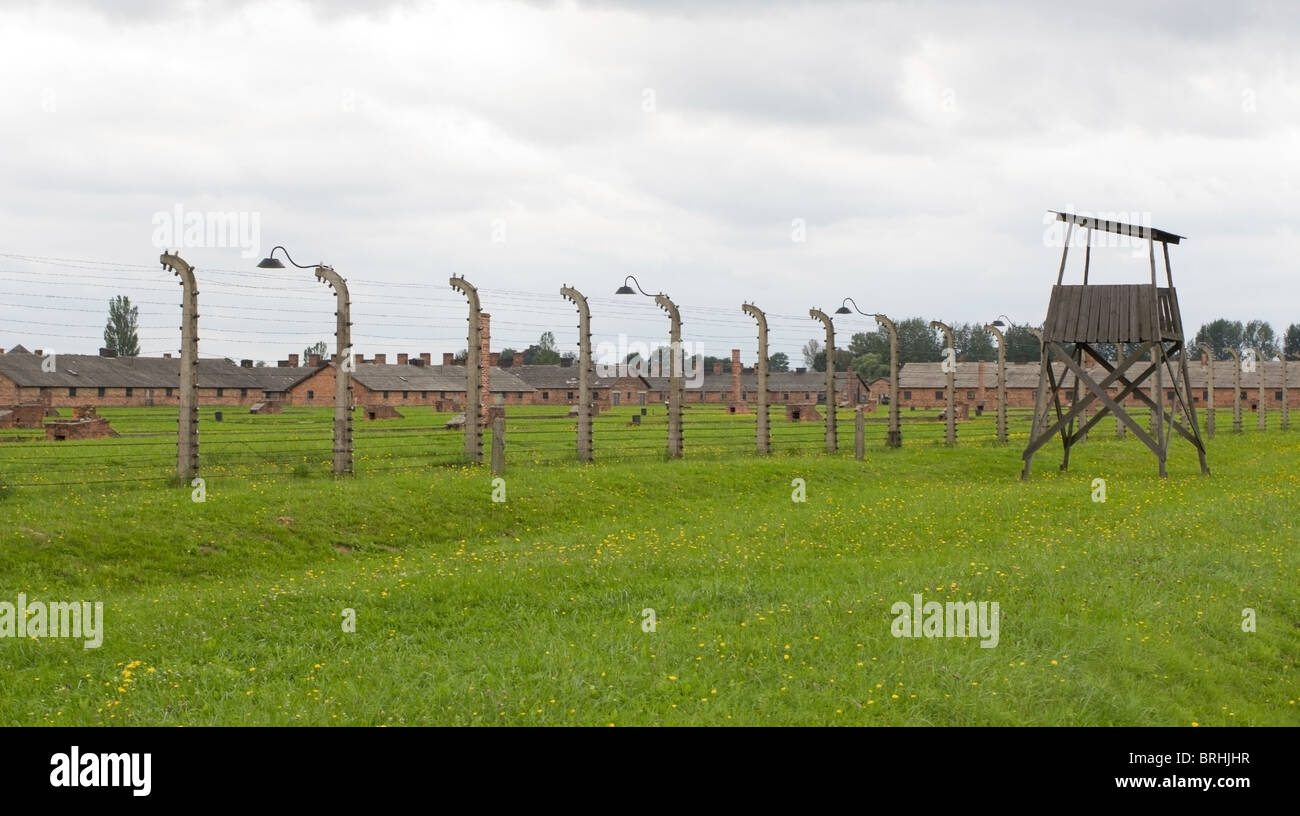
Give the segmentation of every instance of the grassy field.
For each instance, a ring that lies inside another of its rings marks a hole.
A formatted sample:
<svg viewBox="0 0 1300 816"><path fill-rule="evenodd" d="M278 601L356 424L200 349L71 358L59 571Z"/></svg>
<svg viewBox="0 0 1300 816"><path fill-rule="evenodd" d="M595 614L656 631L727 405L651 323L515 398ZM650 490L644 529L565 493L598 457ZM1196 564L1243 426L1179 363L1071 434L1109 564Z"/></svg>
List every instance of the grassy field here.
<svg viewBox="0 0 1300 816"><path fill-rule="evenodd" d="M1137 440L1116 441L1111 420L1073 453L1070 472L1058 472L1059 449L1046 448L1029 483L1017 480L1026 419L1018 414L1012 444L994 445L990 415L963 424L958 448L942 446L942 424L910 411L902 450L883 448L883 425L870 423L866 459L852 458L852 417L842 413L840 454L823 453L821 425L774 422L775 456L753 456L752 419L694 406L687 411L685 460L664 461L662 407L631 427L632 408L604 415L597 421L597 464L572 463L572 425L553 408L510 412L505 502L495 503L488 469L457 465L461 436L436 430L445 419L417 408L391 423L357 423L357 476L330 478L328 412L306 409L268 417L202 415L206 502L165 481L174 460L174 411L106 408L122 438L82 443L11 442L0 447L0 601L103 601L106 633L98 650L69 639L0 639L0 724L1090 724L1229 725L1300 724L1300 512L1300 430L1255 432L1233 435L1225 411L1209 450L1212 477L1200 477L1189 445L1175 443L1166 481ZM976 639L894 638L890 607L919 593L928 601L998 601L1001 612L999 645L982 649ZM1092 479L1106 479L1106 502L1093 502ZM1257 632L1242 632L1244 608L1257 614ZM342 631L343 609L356 611L356 632ZM794 479L805 480L806 502L791 501ZM642 631L645 609L655 610L656 631Z"/></svg>

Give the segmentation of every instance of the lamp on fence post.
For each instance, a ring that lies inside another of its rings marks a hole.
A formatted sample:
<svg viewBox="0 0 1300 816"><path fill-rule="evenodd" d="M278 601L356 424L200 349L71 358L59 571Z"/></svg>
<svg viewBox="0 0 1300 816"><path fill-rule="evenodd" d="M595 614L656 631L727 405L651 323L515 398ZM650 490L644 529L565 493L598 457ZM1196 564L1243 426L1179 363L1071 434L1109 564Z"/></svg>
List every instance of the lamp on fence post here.
<svg viewBox="0 0 1300 816"><path fill-rule="evenodd" d="M890 338L890 376L889 427L886 439L887 447L901 448L900 403L899 382L898 378L900 366L898 358L899 354L897 330L895 324L887 317L881 313L871 314L862 311L851 297L846 297L839 308L834 313L839 314L851 314L848 304L853 304L853 310L861 315L874 317L878 324L886 328Z"/></svg>
<svg viewBox="0 0 1300 816"><path fill-rule="evenodd" d="M577 290L566 285L560 289L561 296L574 303L577 308L579 316L579 391L577 441L579 462L590 462L592 458L592 406L591 402L592 368L589 307L586 298Z"/></svg>
<svg viewBox="0 0 1300 816"><path fill-rule="evenodd" d="M334 364L335 390L333 428L333 472L337 475L350 474L353 470L353 440L352 427L351 372L356 369L352 356L350 333L350 299L346 280L336 273L332 267L323 264L311 265L297 264L283 246L276 246L257 266L264 269L282 269L285 265L274 256L278 250L295 267L303 269L315 268L315 277L334 289L336 296L336 356Z"/></svg>
<svg viewBox="0 0 1300 816"><path fill-rule="evenodd" d="M834 329L832 319L822 311L814 308L809 310L810 317L823 323L825 327L826 337L826 370L827 374L826 397L825 441L827 453L835 453L837 449L836 404L834 382L834 359L835 355L834 338Z"/></svg>
<svg viewBox="0 0 1300 816"><path fill-rule="evenodd" d="M1000 315L997 319L985 325L984 329L995 336L998 343L997 366L997 397L998 401L997 424L997 443L1004 443L1008 442L1007 431L1006 374L1006 341L1001 329L1013 322L1005 315Z"/></svg>
<svg viewBox="0 0 1300 816"><path fill-rule="evenodd" d="M616 295L633 295L639 293L644 296L653 298L658 306L670 316L670 371L668 417L668 456L679 459L682 455L682 420L683 388L681 344L681 321L678 307L664 294L651 295L642 290L634 276L629 275L625 279L625 283L616 290ZM628 284L629 280L636 285L635 291Z"/></svg>
<svg viewBox="0 0 1300 816"><path fill-rule="evenodd" d="M179 277L183 290L181 335L182 339L179 377L180 383L177 449L177 480L187 483L197 476L199 468L198 437L197 360L198 331L197 288L192 266L178 255L171 253L162 253L160 260L164 268L169 268Z"/></svg>
<svg viewBox="0 0 1300 816"><path fill-rule="evenodd" d="M744 303L741 310L755 319L758 325L758 359L756 364L757 384L756 450L760 454L770 453L770 437L767 384L768 364L768 339L767 334L768 330L765 313L752 304Z"/></svg>
<svg viewBox="0 0 1300 816"><path fill-rule="evenodd" d="M946 416L945 429L946 444L953 447L956 443L955 408L955 389L956 355L954 339L951 327L941 321L930 321L930 327L940 329L944 334L947 344L945 352L951 351L951 357L947 352L943 355L945 359L941 364L941 368L945 369L946 376L945 411Z"/></svg>

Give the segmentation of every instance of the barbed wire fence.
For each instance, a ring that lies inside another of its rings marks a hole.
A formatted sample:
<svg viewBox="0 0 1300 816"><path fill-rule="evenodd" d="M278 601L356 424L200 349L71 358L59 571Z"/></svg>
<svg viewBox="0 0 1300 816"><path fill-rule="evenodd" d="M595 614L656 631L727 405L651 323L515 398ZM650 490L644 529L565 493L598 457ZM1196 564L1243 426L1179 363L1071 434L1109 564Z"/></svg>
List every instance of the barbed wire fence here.
<svg viewBox="0 0 1300 816"><path fill-rule="evenodd" d="M107 300L124 293L139 310L140 356L151 357L178 353L181 292L174 276L160 266L0 253L0 298L5 312L2 322L23 336L40 338L42 351L99 346ZM288 269L237 269L198 267L200 360L239 360L293 353L333 335L335 299L329 289L304 272ZM11 487L158 484L174 481L177 415L172 406L106 405L99 409L119 436L67 444L0 444L0 482ZM246 405L218 404L211 399L198 412L202 476L318 475L330 473L332 429L326 406L285 405L280 415L249 414ZM435 282L399 283L350 276L342 270L351 292L354 349L415 352L465 348L467 307L461 295ZM465 463L462 433L447 427L454 411L398 403L403 418L356 421L354 438L356 476L461 465ZM484 311L491 314L491 348L525 350L545 332L554 333L559 351L577 350L574 307L557 293L480 287ZM683 409L683 451L687 458L740 458L756 456L753 388L745 387L748 406L729 411L729 392L694 388L688 382ZM577 423L563 389L552 404L505 404L507 455L509 464L576 464ZM667 407L634 393L615 406L605 404L592 422L595 461L666 459ZM630 338L650 348L668 345L666 316L648 300L588 292L594 345L625 349ZM724 359L738 346L751 367L756 347L754 322L741 309L681 304L684 338L691 349ZM772 455L825 453L824 417L832 402L812 393L786 396L769 407ZM807 314L767 312L771 354L786 352L793 368L800 366L802 345L822 330ZM930 410L904 410L900 422L904 445L945 446L945 424ZM997 445L992 370L983 416L958 422L957 445ZM888 426L885 405L864 415L865 447L884 450ZM838 456L852 457L854 449L854 408L838 408ZM1032 408L1009 408L1010 446L1028 437ZM839 348L855 333L876 331L867 320L845 320L836 326ZM785 401L814 406L822 421L787 421ZM0 440L43 440L42 430L4 429ZM86 394L85 404L102 404Z"/></svg>

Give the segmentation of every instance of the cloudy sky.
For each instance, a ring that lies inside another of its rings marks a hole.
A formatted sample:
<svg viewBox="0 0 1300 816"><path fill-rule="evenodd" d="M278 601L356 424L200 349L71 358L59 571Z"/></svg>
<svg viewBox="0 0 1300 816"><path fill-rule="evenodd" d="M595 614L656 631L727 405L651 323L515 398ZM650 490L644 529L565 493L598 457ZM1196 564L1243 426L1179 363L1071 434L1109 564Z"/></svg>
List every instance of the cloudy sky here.
<svg viewBox="0 0 1300 816"><path fill-rule="evenodd" d="M476 283L493 318L493 346L523 348L550 327L566 349L574 343L574 310L557 292L567 282L590 295L596 341L659 341L668 322L648 299L612 296L626 274L682 305L686 338L711 355L739 345L752 360L755 330L739 304L751 300L772 314L772 349L794 353L820 330L806 312L852 296L864 310L945 320L1041 322L1060 254L1047 209L1118 215L1189 237L1171 250L1185 321L1267 318L1279 332L1300 318L1296 220L1300 145L1300 12L1289 3L1147 3L455 2L327 2L2 2L0 7L0 345L89 353L99 346L108 297L121 292L139 303L143 352L173 351L179 344L179 286L157 263L165 246L199 266L202 355L274 360L332 334L333 296L305 270L257 271L259 255L282 243L300 263L328 262L351 281L357 351L454 351L464 345L465 300L447 285L452 274ZM1140 281L1147 276L1145 247L1117 246L1093 251L1094 282ZM184 218L231 212L244 220L245 235L163 235ZM836 320L842 335L875 325L857 316Z"/></svg>

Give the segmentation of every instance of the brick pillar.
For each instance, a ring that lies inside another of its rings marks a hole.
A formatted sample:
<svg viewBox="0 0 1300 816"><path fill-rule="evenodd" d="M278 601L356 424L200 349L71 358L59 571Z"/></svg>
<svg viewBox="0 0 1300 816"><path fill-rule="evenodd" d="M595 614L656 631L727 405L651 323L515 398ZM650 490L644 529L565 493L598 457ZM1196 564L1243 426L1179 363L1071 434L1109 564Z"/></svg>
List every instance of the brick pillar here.
<svg viewBox="0 0 1300 816"><path fill-rule="evenodd" d="M442 365L447 366L454 364L454 353L448 352L444 352L442 356Z"/></svg>
<svg viewBox="0 0 1300 816"><path fill-rule="evenodd" d="M978 380L977 395L978 401L983 403L986 397L985 384L985 365L984 361L979 361L977 365L977 376Z"/></svg>
<svg viewBox="0 0 1300 816"><path fill-rule="evenodd" d="M490 423L491 409L490 388L491 370L490 341L490 314L481 312L480 317L479 345L480 349L480 392L481 396L480 407L480 427Z"/></svg>

